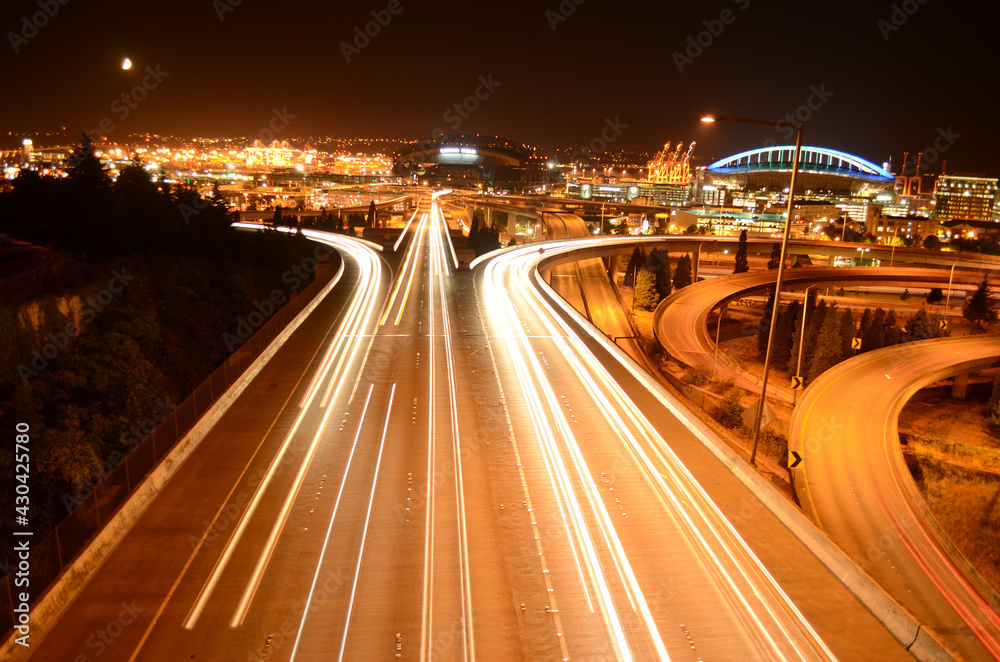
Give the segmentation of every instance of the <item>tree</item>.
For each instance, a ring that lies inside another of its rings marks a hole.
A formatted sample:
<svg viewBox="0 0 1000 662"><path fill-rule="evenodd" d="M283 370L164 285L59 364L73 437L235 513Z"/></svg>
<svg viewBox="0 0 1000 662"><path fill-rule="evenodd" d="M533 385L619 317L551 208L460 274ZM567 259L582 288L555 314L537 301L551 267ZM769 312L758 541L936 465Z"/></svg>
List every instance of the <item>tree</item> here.
<svg viewBox="0 0 1000 662"><path fill-rule="evenodd" d="M872 310L870 308L866 308L863 313L860 321L858 325L857 336L862 338L871 325L873 316Z"/></svg>
<svg viewBox="0 0 1000 662"><path fill-rule="evenodd" d="M935 235L931 234L924 238L922 244L925 249L934 250L940 248L940 241Z"/></svg>
<svg viewBox="0 0 1000 662"><path fill-rule="evenodd" d="M942 302L945 298L943 292L941 288L932 288L929 292L926 297L926 302L930 305L936 304Z"/></svg>
<svg viewBox="0 0 1000 662"><path fill-rule="evenodd" d="M996 322L998 318L998 311L991 299L988 278L984 277L983 281L973 293L966 301L963 307L963 316L968 320L975 323L980 328L983 321L989 324Z"/></svg>
<svg viewBox="0 0 1000 662"><path fill-rule="evenodd" d="M766 351L775 303L775 289L770 289L763 313L757 329L757 345L760 352Z"/></svg>
<svg viewBox="0 0 1000 662"><path fill-rule="evenodd" d="M793 330L801 313L801 306L798 301L792 301L782 312L779 318L774 337L774 348L772 352L774 366L784 369L788 369L793 340Z"/></svg>
<svg viewBox="0 0 1000 662"><path fill-rule="evenodd" d="M681 256L678 260L677 266L674 272L672 283L675 291L692 284L692 267L690 255L686 254Z"/></svg>
<svg viewBox="0 0 1000 662"><path fill-rule="evenodd" d="M626 267L623 283L625 287L634 287L636 274L642 263L642 254L638 247L635 247L631 255L628 263Z"/></svg>
<svg viewBox="0 0 1000 662"><path fill-rule="evenodd" d="M853 356L855 352L852 348L852 341L856 333L856 329L852 312L847 309L841 311L840 320L840 328L841 350L842 359Z"/></svg>
<svg viewBox="0 0 1000 662"><path fill-rule="evenodd" d="M817 301L818 297L815 292L809 292L803 308L795 321L793 325L791 343L791 349L789 353L788 360L789 370L797 372L799 367L798 360L800 354L799 347L803 340L802 323L802 318L807 317L814 316L817 308Z"/></svg>
<svg viewBox="0 0 1000 662"><path fill-rule="evenodd" d="M867 325L861 333L862 342L860 352L862 353L882 348L885 343L885 311L878 307L871 316L870 320ZM864 316L861 324L865 323Z"/></svg>
<svg viewBox="0 0 1000 662"><path fill-rule="evenodd" d="M771 254L767 264L767 270L773 270L779 267L781 259L781 244L776 242L772 246Z"/></svg>
<svg viewBox="0 0 1000 662"><path fill-rule="evenodd" d="M366 219L366 228L372 228L376 227L376 207L373 199L370 203Z"/></svg>
<svg viewBox="0 0 1000 662"><path fill-rule="evenodd" d="M922 308L911 316L904 326L901 342L906 342L934 338L939 335L939 329L930 319L926 309Z"/></svg>
<svg viewBox="0 0 1000 662"><path fill-rule="evenodd" d="M741 430L745 430L747 427L742 417L744 409L742 405L742 389L734 387L728 390L720 401L718 406L711 411L711 416L727 428Z"/></svg>
<svg viewBox="0 0 1000 662"><path fill-rule="evenodd" d="M806 313L806 326L805 337L803 345L803 357L813 357L816 348L819 336L824 324L825 319L828 313L834 310L836 306L829 306L825 300L821 300L816 306L811 308L811 311Z"/></svg>
<svg viewBox="0 0 1000 662"><path fill-rule="evenodd" d="M815 350L812 354L812 360L809 368L808 379L811 383L824 372L838 363L843 359L841 332L841 323L838 315L833 314L832 310L824 316L823 326L818 336Z"/></svg>
<svg viewBox="0 0 1000 662"><path fill-rule="evenodd" d="M672 274L668 253L660 249L653 249L648 260L648 264L656 279L656 289L661 299L665 298L671 294L672 288L671 282Z"/></svg>
<svg viewBox="0 0 1000 662"><path fill-rule="evenodd" d="M651 310L655 308L660 299L659 295L656 289L656 280L655 275L648 269L642 266L639 270L636 276L635 287L633 293L633 307L643 310Z"/></svg>
<svg viewBox="0 0 1000 662"><path fill-rule="evenodd" d="M627 218L622 218L615 226L614 234L621 235L625 235L629 234L629 228Z"/></svg>
<svg viewBox="0 0 1000 662"><path fill-rule="evenodd" d="M884 347L894 346L900 342L901 335L901 331L897 325L895 311L890 309L886 314L884 320Z"/></svg>
<svg viewBox="0 0 1000 662"><path fill-rule="evenodd" d="M700 232L697 222L695 222L688 226L684 231L684 235L692 235L699 234Z"/></svg>
<svg viewBox="0 0 1000 662"><path fill-rule="evenodd" d="M747 233L744 229L740 234L738 247L735 258L734 274L749 272L747 240Z"/></svg>

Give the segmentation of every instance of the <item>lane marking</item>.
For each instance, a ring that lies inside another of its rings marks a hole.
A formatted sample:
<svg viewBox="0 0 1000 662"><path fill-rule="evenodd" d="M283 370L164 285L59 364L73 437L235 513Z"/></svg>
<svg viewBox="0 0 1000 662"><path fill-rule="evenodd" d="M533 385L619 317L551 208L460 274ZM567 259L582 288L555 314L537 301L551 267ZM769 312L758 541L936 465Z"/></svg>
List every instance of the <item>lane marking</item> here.
<svg viewBox="0 0 1000 662"><path fill-rule="evenodd" d="M364 423L375 384L371 384L368 391L363 410L360 417L357 430L353 440L350 452L335 502L334 508L330 518L324 541L311 584L291 654L290 662L294 661L301 641L305 625L313 599L323 563L325 558L330 539L345 487L358 442Z"/></svg>

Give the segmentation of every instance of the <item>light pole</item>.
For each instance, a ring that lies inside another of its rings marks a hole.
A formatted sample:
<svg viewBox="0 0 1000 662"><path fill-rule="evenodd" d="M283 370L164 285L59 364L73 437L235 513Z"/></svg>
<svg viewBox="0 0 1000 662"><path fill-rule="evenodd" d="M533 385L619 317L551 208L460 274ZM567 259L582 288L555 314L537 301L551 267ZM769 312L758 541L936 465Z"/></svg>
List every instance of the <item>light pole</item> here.
<svg viewBox="0 0 1000 662"><path fill-rule="evenodd" d="M796 375L801 377L801 368L806 322L806 318L808 303L808 298L809 290L816 285L814 284L806 288L803 303L803 308L802 317L800 325L800 337ZM796 404L797 398L797 390L793 390L793 405Z"/></svg>
<svg viewBox="0 0 1000 662"><path fill-rule="evenodd" d="M955 268L959 262L957 259L953 264L950 270L948 289L945 308L944 312L944 316L946 321L948 316L950 307L950 300L951 290L954 272Z"/></svg>
<svg viewBox="0 0 1000 662"><path fill-rule="evenodd" d="M759 441L761 423L763 415L771 360L773 351L774 339L779 313L781 288L785 266L787 247L792 222L795 188L798 171L804 125L800 123L787 123L782 120L781 126L790 126L796 130L796 140L788 198L787 215L782 241L779 266L775 286L774 303L763 369L761 394L754 419L750 464L756 466L755 459ZM706 115L701 118L702 122L730 121L778 127L779 122L733 117Z"/></svg>
<svg viewBox="0 0 1000 662"><path fill-rule="evenodd" d="M713 362L713 377L717 377L716 371L718 350L721 328L721 322L725 312L728 308L728 302L721 310L717 322L717 330L715 348Z"/></svg>

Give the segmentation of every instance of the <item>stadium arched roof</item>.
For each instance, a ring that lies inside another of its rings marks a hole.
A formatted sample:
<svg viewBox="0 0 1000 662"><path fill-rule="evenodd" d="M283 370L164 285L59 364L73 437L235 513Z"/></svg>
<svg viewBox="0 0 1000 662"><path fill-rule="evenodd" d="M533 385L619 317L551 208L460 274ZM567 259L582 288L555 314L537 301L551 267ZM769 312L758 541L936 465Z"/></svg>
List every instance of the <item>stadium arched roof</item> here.
<svg viewBox="0 0 1000 662"><path fill-rule="evenodd" d="M886 182L894 180L895 176L883 168L863 158L833 149L810 146L802 146L799 162L799 172L823 175L831 175L868 180L874 182ZM707 171L722 175L766 173L771 172L791 172L795 147L790 145L761 148L742 152L717 161L706 167Z"/></svg>

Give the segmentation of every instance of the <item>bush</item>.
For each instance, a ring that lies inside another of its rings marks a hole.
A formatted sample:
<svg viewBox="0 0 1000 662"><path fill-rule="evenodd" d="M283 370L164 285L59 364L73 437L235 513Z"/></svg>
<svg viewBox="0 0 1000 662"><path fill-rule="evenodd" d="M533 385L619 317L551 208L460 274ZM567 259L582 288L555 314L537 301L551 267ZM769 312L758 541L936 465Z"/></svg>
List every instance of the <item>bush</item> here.
<svg viewBox="0 0 1000 662"><path fill-rule="evenodd" d="M713 393L722 394L735 387L735 382L734 378L726 378L712 377L709 388Z"/></svg>
<svg viewBox="0 0 1000 662"><path fill-rule="evenodd" d="M700 387L704 386L709 383L710 377L707 371L702 368L694 367L686 370L682 377L682 381L685 383Z"/></svg>
<svg viewBox="0 0 1000 662"><path fill-rule="evenodd" d="M788 441L786 436L775 431L772 425L768 425L760 430L759 439L758 438L759 447L763 448L766 455L778 461L780 467L787 468L788 454Z"/></svg>
<svg viewBox="0 0 1000 662"><path fill-rule="evenodd" d="M727 391L717 407L713 408L710 415L721 424L726 427L732 429L742 432L747 432L748 428L742 418L743 410L742 400L743 392L741 388L733 387Z"/></svg>

